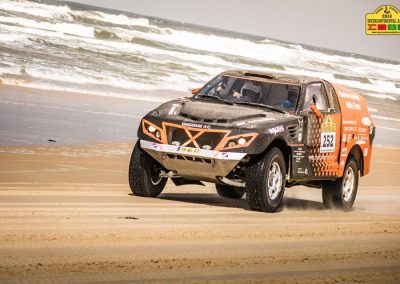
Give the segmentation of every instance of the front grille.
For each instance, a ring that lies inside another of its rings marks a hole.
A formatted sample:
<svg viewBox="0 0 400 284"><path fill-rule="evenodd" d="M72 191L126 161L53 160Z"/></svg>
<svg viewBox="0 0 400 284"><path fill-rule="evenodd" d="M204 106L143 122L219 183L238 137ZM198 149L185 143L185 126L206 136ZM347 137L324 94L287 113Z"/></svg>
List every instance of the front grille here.
<svg viewBox="0 0 400 284"><path fill-rule="evenodd" d="M211 132L206 132L196 139L198 144L200 147L201 149L204 145L208 145L211 146L211 149L215 149L225 135L225 133Z"/></svg>
<svg viewBox="0 0 400 284"><path fill-rule="evenodd" d="M189 128L191 129L186 128L182 128L173 126L167 126L166 128L168 140L168 144L173 144L173 142L179 142L179 145L183 145L187 143L185 146L189 147L202 148L206 145L210 146L210 150L214 150L224 137L227 132L223 131L212 131L205 129L197 129ZM195 139L192 139L197 135L199 136ZM203 133L199 135L199 132L203 132ZM186 142L191 141L188 143Z"/></svg>
<svg viewBox="0 0 400 284"><path fill-rule="evenodd" d="M189 139L187 134L184 129L180 128L170 127L167 128L168 138L168 144L171 144L173 140L174 141L178 141L180 144L181 145Z"/></svg>

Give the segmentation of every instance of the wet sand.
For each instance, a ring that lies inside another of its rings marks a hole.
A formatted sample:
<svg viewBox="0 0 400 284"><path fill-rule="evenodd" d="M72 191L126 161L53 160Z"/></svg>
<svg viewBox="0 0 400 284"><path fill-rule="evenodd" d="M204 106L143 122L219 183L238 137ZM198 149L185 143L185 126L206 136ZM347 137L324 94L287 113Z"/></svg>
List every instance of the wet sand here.
<svg viewBox="0 0 400 284"><path fill-rule="evenodd" d="M220 281L290 283L328 283L335 282L400 283L400 187L397 179L400 172L400 150L374 147L372 173L361 180L354 211L350 212L323 209L320 190L299 187L286 190L283 210L275 215L244 210L245 200L220 199L216 194L213 185L175 187L170 181L159 199L142 198L131 195L127 180L127 171L133 140L125 143L92 143L85 145L69 146L63 145L0 147L0 283L72 283L114 281L127 283L148 281L165 282L187 281L191 282Z"/></svg>
<svg viewBox="0 0 400 284"><path fill-rule="evenodd" d="M57 141L57 144L81 144L96 141L106 141L113 142L126 141L135 138L140 119L148 112L158 106L161 102L151 101L155 98L164 97L165 101L184 96L191 96L190 92L158 91L134 91L131 98L118 98L84 94L67 92L44 90L0 84L0 145L30 145L47 144L49 139ZM400 120L388 120L381 118L372 118L377 128L374 144L383 146L400 147ZM387 113L371 113L375 115L396 117L398 110L394 111L395 107L392 102L383 100L379 102L390 107Z"/></svg>

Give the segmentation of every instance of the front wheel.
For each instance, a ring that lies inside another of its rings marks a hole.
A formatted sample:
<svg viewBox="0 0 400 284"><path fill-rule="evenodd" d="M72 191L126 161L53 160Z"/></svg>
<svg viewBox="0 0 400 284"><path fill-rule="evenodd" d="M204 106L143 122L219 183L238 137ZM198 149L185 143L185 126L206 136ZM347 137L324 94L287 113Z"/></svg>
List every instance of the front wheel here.
<svg viewBox="0 0 400 284"><path fill-rule="evenodd" d="M245 193L245 188L239 187L230 186L218 184L216 184L216 188L218 195L222 197L235 199L239 199L243 197Z"/></svg>
<svg viewBox="0 0 400 284"><path fill-rule="evenodd" d="M333 182L326 182L323 186L322 193L323 203L326 208L339 208L345 211L349 211L352 207L354 203L356 196L358 187L359 173L358 165L354 158L350 158L346 164L344 171L343 177L340 178Z"/></svg>
<svg viewBox="0 0 400 284"><path fill-rule="evenodd" d="M129 183L131 190L134 195L145 197L155 197L159 195L165 187L167 180L167 178L160 177L161 165L143 150L141 148L139 139L133 150L131 157L129 168Z"/></svg>
<svg viewBox="0 0 400 284"><path fill-rule="evenodd" d="M286 176L286 167L283 154L278 148L272 148L262 157L247 168L246 175L246 195L247 205L249 209L257 211L274 212L278 210L282 203L285 188Z"/></svg>

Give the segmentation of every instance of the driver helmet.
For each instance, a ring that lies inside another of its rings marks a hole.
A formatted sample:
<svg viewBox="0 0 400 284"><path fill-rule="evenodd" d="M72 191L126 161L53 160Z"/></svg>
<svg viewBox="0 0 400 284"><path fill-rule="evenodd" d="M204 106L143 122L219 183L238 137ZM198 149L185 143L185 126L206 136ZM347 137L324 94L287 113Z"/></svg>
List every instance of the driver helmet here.
<svg viewBox="0 0 400 284"><path fill-rule="evenodd" d="M293 104L295 104L297 100L298 96L298 94L297 90L291 89L288 92L288 101L292 103Z"/></svg>
<svg viewBox="0 0 400 284"><path fill-rule="evenodd" d="M246 81L243 86L241 90L242 95L246 96L253 95L260 95L261 93L261 86L258 82Z"/></svg>

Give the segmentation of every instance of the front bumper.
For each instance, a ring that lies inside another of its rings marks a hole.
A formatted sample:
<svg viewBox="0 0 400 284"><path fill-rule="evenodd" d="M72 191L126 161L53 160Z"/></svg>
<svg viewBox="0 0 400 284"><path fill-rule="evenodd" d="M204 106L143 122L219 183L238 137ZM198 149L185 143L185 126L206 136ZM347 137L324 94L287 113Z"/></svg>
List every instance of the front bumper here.
<svg viewBox="0 0 400 284"><path fill-rule="evenodd" d="M140 140L140 146L145 151L165 168L172 171L177 175L190 179L214 182L220 180L216 177L226 177L232 169L248 154L244 153L228 152L223 152L212 150L206 150L197 148L176 146L167 144L161 144L144 140Z"/></svg>

